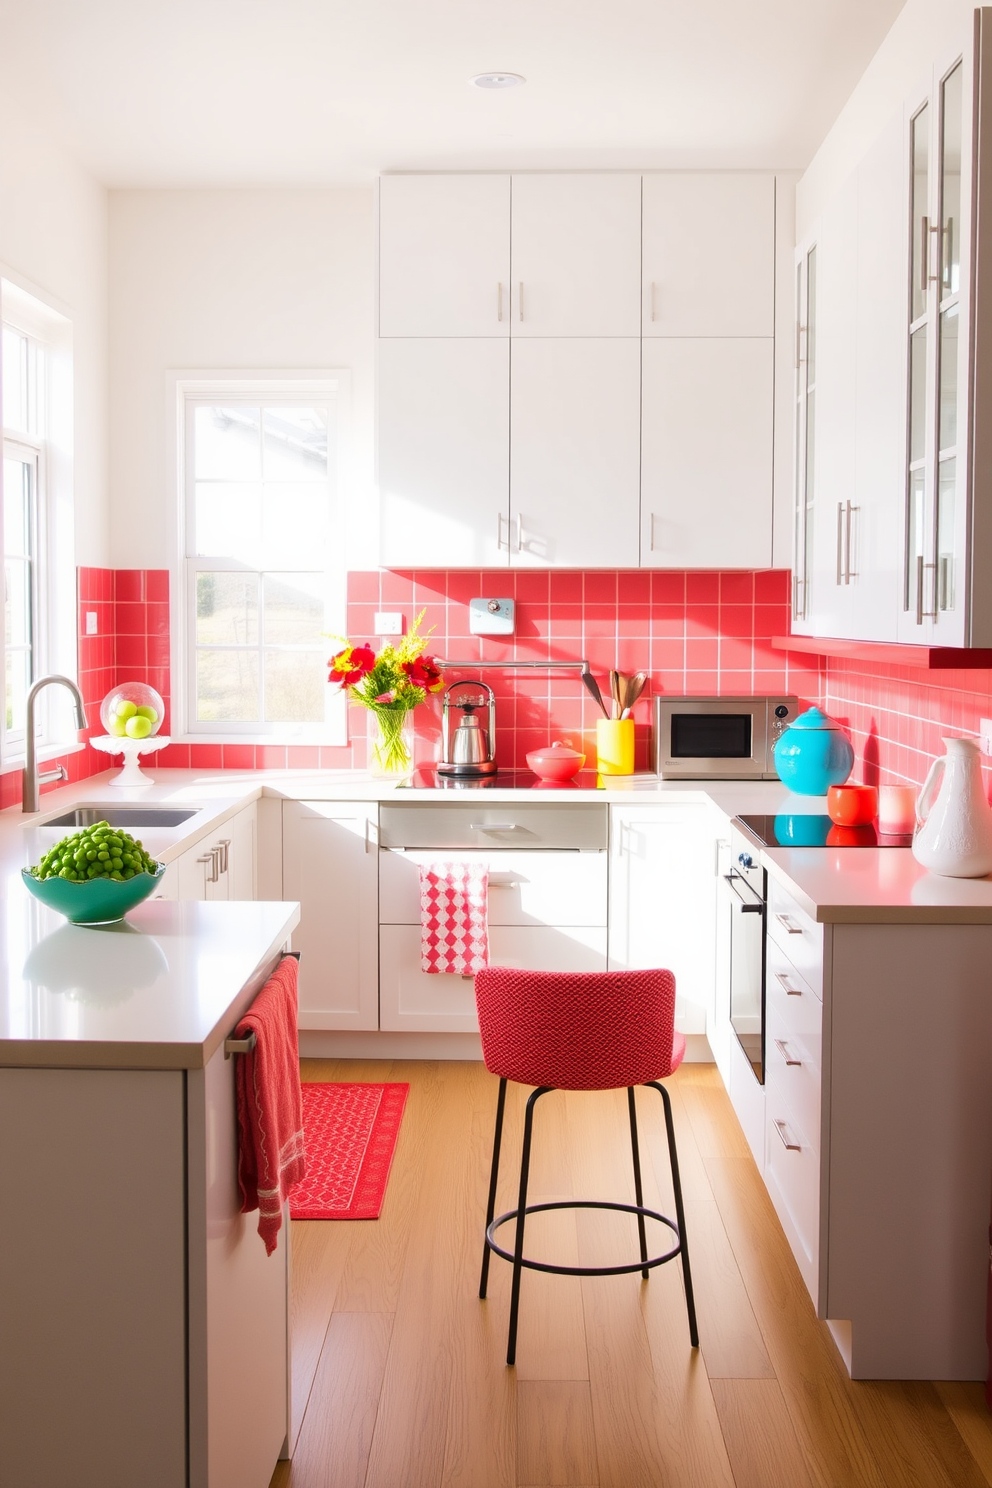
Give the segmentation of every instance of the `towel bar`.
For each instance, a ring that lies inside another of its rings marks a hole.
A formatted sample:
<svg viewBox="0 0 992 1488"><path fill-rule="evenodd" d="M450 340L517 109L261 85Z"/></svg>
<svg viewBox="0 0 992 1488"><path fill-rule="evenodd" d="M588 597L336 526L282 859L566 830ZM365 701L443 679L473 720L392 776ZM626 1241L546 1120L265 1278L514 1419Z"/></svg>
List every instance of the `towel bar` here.
<svg viewBox="0 0 992 1488"><path fill-rule="evenodd" d="M240 1039L233 1037L226 1038L224 1044L225 1059L234 1055L246 1054L253 1051L256 1045L256 1036L253 1030L246 1038Z"/></svg>

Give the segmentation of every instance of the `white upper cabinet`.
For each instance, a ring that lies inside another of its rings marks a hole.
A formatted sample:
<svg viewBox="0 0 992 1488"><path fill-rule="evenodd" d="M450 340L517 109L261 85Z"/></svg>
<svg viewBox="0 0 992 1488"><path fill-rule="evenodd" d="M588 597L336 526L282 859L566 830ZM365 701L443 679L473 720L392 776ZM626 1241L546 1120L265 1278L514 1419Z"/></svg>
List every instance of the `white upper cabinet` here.
<svg viewBox="0 0 992 1488"><path fill-rule="evenodd" d="M510 328L510 179L508 175L458 174L382 176L379 185L379 336L386 337L506 337Z"/></svg>
<svg viewBox="0 0 992 1488"><path fill-rule="evenodd" d="M507 566L509 550L509 342L492 339L380 339L378 350L378 474L381 520L380 561L386 568Z"/></svg>
<svg viewBox="0 0 992 1488"><path fill-rule="evenodd" d="M641 177L635 174L541 174L512 177L512 336L517 337L637 337L640 333Z"/></svg>
<svg viewBox="0 0 992 1488"><path fill-rule="evenodd" d="M511 429L510 493L511 564L515 567L637 567L638 554L639 416L640 341L636 338L536 339L514 344L511 353Z"/></svg>
<svg viewBox="0 0 992 1488"><path fill-rule="evenodd" d="M775 181L772 175L741 173L685 173L646 174L643 180L643 333L645 337L770 337L774 336L775 247Z"/></svg>
<svg viewBox="0 0 992 1488"><path fill-rule="evenodd" d="M645 339L642 348L641 565L645 567L730 568L767 567L771 564L774 342L768 338L710 338Z"/></svg>

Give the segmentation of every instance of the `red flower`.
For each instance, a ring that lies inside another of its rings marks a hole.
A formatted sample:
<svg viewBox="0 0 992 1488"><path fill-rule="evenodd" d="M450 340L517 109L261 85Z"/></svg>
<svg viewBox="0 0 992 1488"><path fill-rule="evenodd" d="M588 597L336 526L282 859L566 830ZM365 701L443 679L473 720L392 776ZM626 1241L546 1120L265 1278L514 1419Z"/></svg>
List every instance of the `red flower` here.
<svg viewBox="0 0 992 1488"><path fill-rule="evenodd" d="M425 654L419 658L402 664L402 668L413 685L430 690L435 690L443 683L443 678L434 658Z"/></svg>
<svg viewBox="0 0 992 1488"><path fill-rule="evenodd" d="M347 647L329 660L329 681L344 686L352 686L373 669L376 660L373 648L367 646Z"/></svg>

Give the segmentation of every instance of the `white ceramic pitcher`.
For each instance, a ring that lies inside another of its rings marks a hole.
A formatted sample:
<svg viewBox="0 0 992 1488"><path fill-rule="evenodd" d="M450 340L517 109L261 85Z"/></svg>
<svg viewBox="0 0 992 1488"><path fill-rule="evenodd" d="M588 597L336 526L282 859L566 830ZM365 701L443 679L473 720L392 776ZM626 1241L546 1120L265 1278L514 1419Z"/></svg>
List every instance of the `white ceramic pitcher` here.
<svg viewBox="0 0 992 1488"><path fill-rule="evenodd" d="M945 754L933 762L917 801L917 825L912 845L913 855L924 867L937 874L955 877L984 877L992 872L992 812L985 794L978 742L969 738L944 738Z"/></svg>

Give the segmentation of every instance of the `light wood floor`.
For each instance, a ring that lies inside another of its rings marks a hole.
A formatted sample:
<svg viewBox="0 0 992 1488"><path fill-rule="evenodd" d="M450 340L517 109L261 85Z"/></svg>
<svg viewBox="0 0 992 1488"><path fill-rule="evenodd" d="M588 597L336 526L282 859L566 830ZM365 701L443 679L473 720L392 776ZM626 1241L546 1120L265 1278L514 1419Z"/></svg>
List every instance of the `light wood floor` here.
<svg viewBox="0 0 992 1488"><path fill-rule="evenodd" d="M293 1225L295 1454L272 1477L272 1488L655 1488L984 1488L992 1484L992 1426L979 1384L851 1382L814 1311L713 1065L686 1065L669 1083L675 1110L701 1346L690 1350L678 1261L640 1276L580 1279L524 1272L516 1369L504 1367L510 1267L494 1256L488 1301L476 1297L496 1084L481 1064L308 1060L303 1079L405 1080L411 1087L382 1215L378 1222L299 1222ZM532 1199L571 1196L632 1199L625 1098L623 1094L546 1095L537 1107ZM637 1255L627 1217L583 1212L536 1219L528 1227L528 1253L601 1264ZM638 1092L647 1204L672 1213L660 1097ZM525 1092L511 1086L498 1213L511 1207Z"/></svg>

